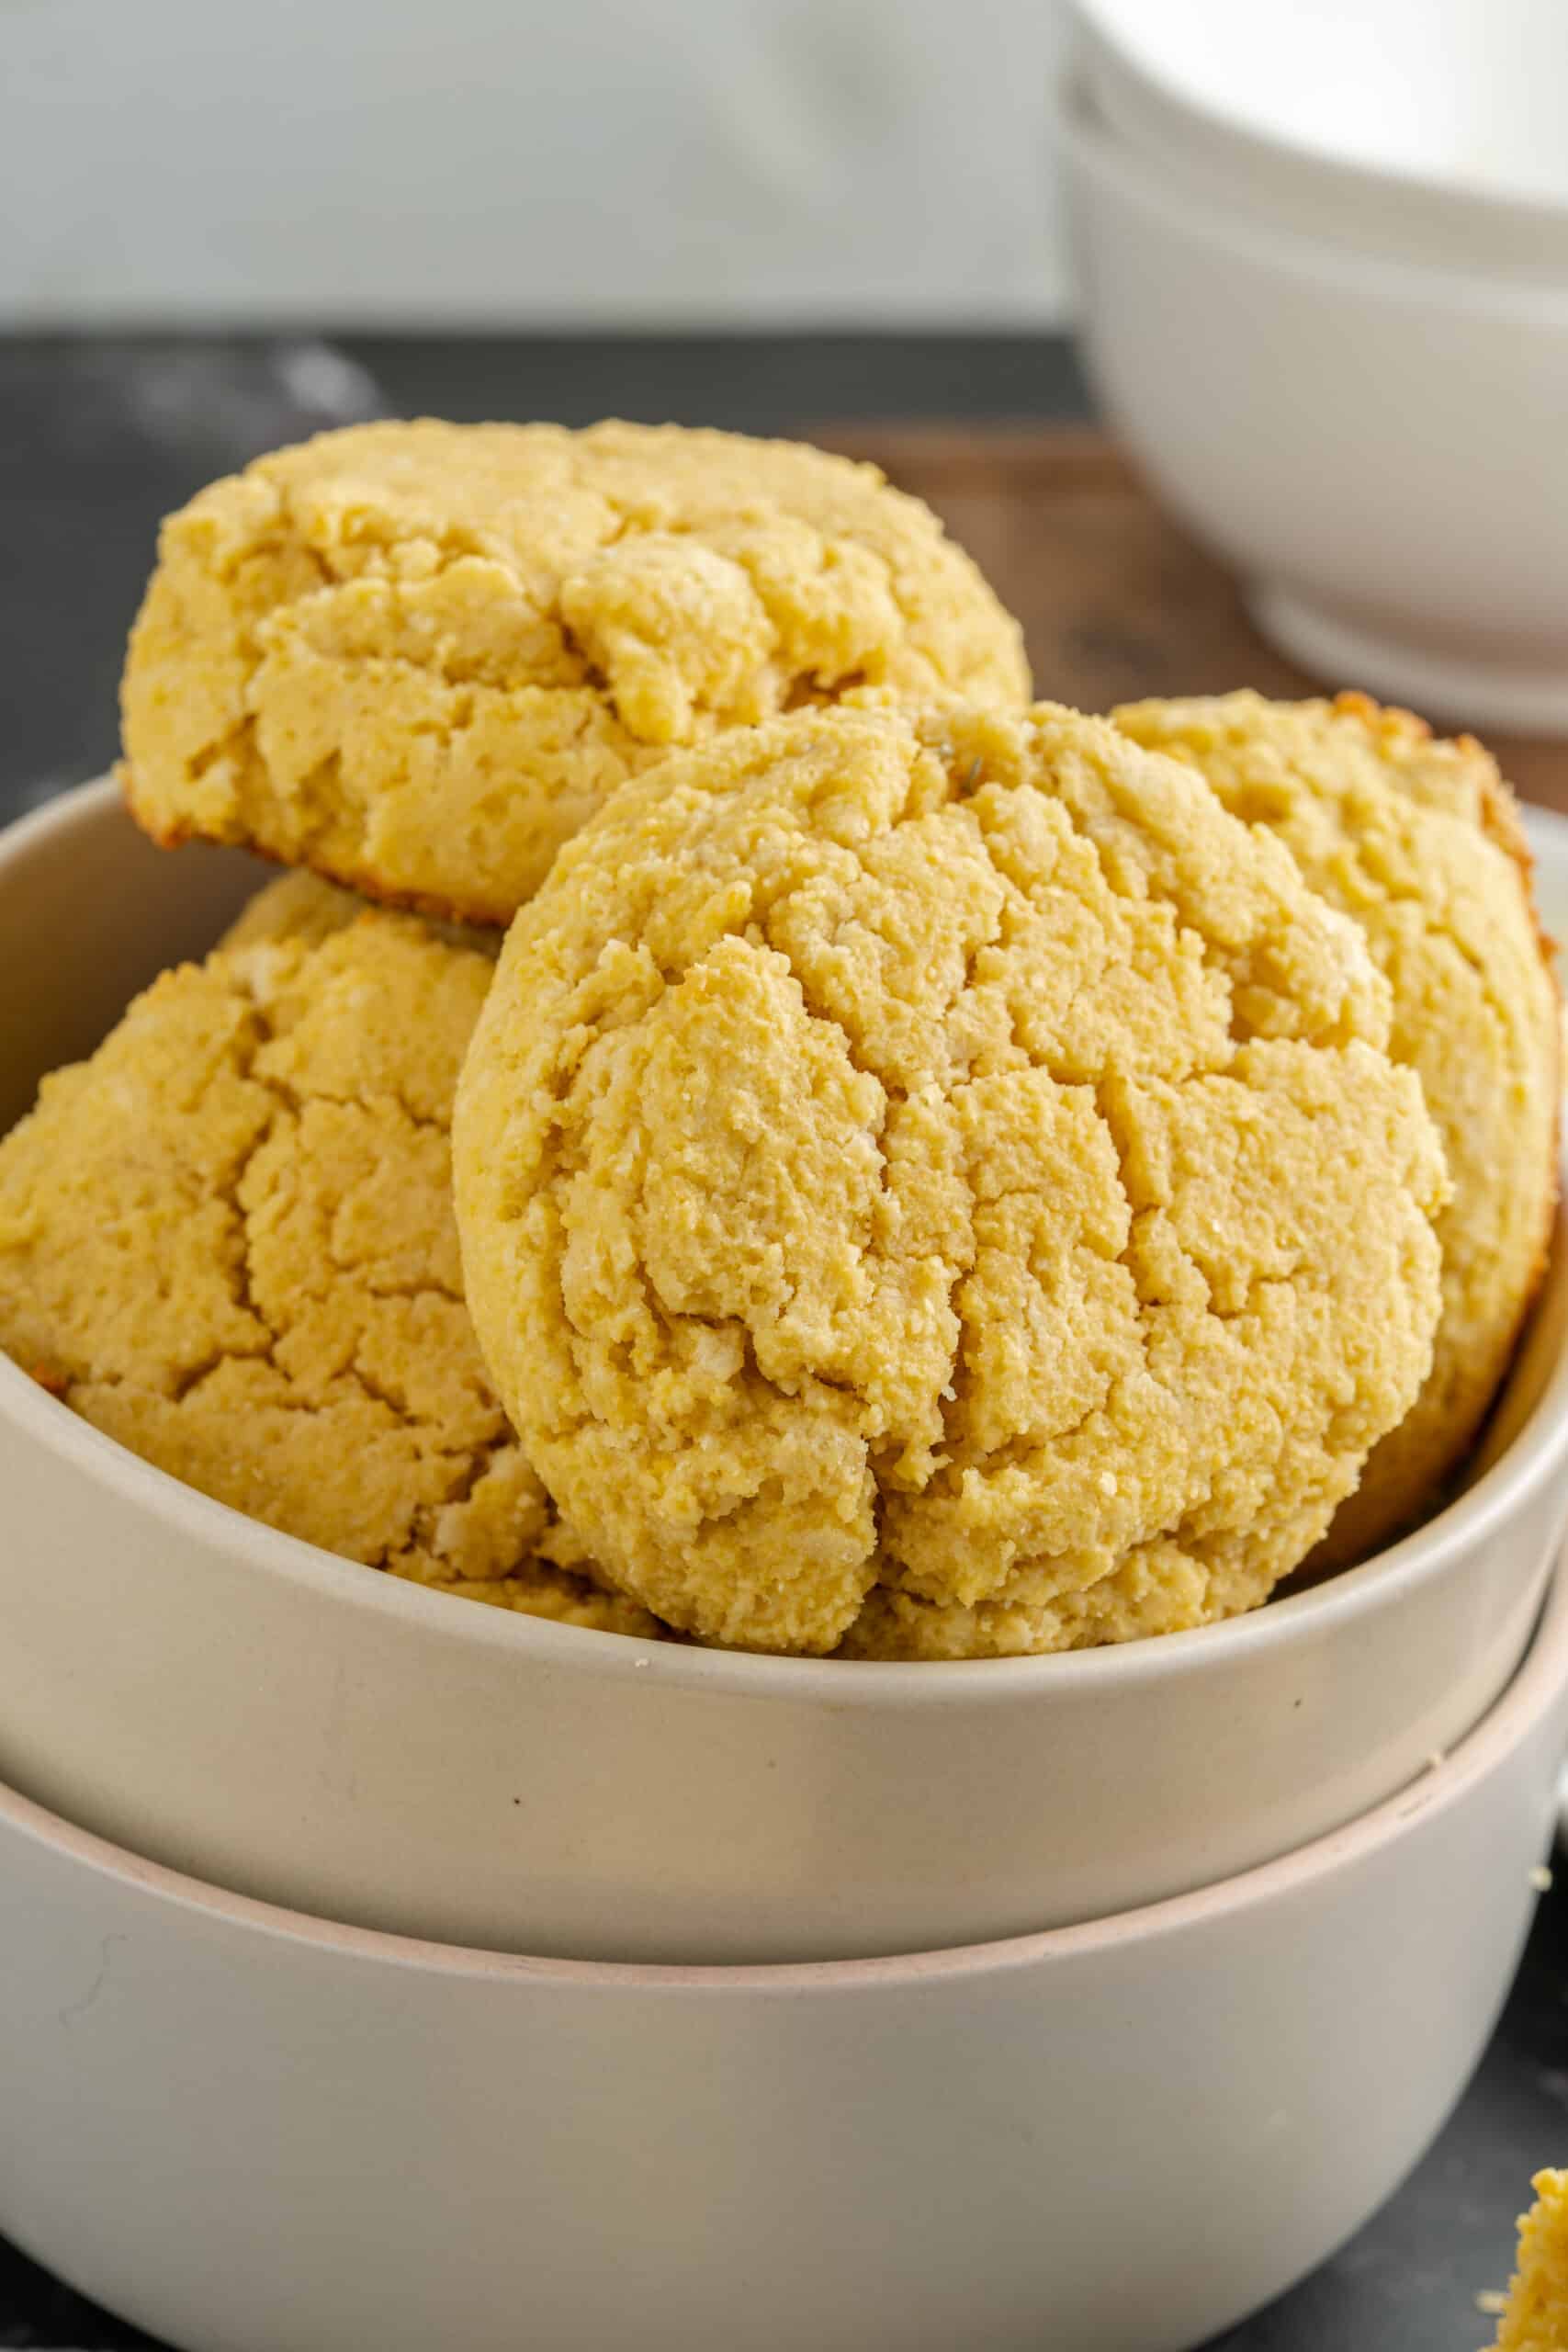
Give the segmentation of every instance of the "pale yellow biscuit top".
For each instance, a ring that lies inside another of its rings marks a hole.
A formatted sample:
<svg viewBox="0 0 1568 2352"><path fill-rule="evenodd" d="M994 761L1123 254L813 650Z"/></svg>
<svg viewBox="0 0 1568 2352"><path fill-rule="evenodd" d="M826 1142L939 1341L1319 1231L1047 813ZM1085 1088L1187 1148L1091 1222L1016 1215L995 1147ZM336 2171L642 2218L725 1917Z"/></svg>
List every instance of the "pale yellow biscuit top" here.
<svg viewBox="0 0 1568 2352"><path fill-rule="evenodd" d="M664 1617L710 1641L786 1652L832 1649L880 1587L852 1645L874 1654L963 1655L1123 1637L1255 1604L1319 1536L1371 1444L1405 1412L1427 1370L1437 1310L1442 1157L1415 1080L1386 1058L1387 992L1355 927L1309 893L1281 845L1235 822L1190 769L1142 752L1109 725L1045 706L1028 715L834 710L719 741L626 788L571 845L511 932L465 1068L455 1120L455 1169L468 1299L491 1374L547 1485L611 1576Z"/></svg>
<svg viewBox="0 0 1568 2352"><path fill-rule="evenodd" d="M1337 1515L1323 1560L1337 1566L1376 1546L1430 1504L1472 1442L1505 1369L1543 1266L1557 1185L1559 996L1532 907L1528 854L1510 797L1489 754L1472 739L1436 741L1421 721L1356 696L1282 706L1244 692L1218 699L1140 703L1113 715L1135 740L1191 761L1238 818L1265 825L1284 842L1311 887L1359 922L1393 992L1392 1057L1416 1070L1443 1141L1454 1192L1438 1224L1443 1256L1443 1306L1430 1376L1410 1414L1371 1456L1359 1488Z"/></svg>
<svg viewBox="0 0 1568 2352"><path fill-rule="evenodd" d="M1568 2172L1547 2169L1533 2177L1537 2201L1519 2222L1517 2269L1512 2280L1492 2352L1568 2352Z"/></svg>
<svg viewBox="0 0 1568 2352"><path fill-rule="evenodd" d="M164 526L157 568L131 639L122 694L126 791L138 820L166 843L195 835L253 845L378 896L479 922L504 922L541 881L557 850L621 782L669 750L787 708L854 692L1021 704L1029 688L1019 628L927 508L887 486L876 470L806 447L672 427L462 426L430 421L359 425L273 455L207 490Z"/></svg>
<svg viewBox="0 0 1568 2352"><path fill-rule="evenodd" d="M449 1116L458 1065L491 974L489 960L439 943L414 919L373 912L312 939L266 934L268 926L308 913L286 883L287 901L253 911L253 942L164 974L137 1001L92 1058L44 1080L37 1109L0 1143L0 1345L89 1421L179 1478L243 1512L353 1559L515 1608L649 1634L645 1611L547 1564L560 1531L488 1384L462 1300L449 1180Z"/></svg>

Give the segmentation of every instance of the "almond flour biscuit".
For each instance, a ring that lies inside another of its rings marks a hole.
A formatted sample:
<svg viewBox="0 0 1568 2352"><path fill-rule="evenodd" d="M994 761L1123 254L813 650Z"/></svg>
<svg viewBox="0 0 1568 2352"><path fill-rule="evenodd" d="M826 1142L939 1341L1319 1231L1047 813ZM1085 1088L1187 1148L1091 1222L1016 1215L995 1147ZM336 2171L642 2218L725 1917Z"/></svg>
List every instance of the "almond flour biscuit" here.
<svg viewBox="0 0 1568 2352"><path fill-rule="evenodd" d="M490 961L435 941L415 919L378 912L305 936L269 935L254 908L251 942L164 974L138 1000L92 1058L44 1080L36 1110L0 1143L0 1345L85 1419L151 1462L241 1511L352 1559L501 1605L649 1637L658 1630L637 1606L551 1564L562 1534L488 1384L462 1300L449 1181L449 1116L458 1065L491 975Z"/></svg>
<svg viewBox="0 0 1568 2352"><path fill-rule="evenodd" d="M1414 1077L1387 1059L1388 993L1355 926L1311 895L1281 845L1236 823L1190 768L1143 752L1108 724L1043 705L1027 715L837 709L728 736L628 786L570 846L510 933L462 1075L453 1138L468 1303L495 1383L547 1488L613 1580L699 1639L756 1649L934 1657L1047 1649L1192 1624L1258 1603L1319 1538L1372 1444L1406 1412L1427 1372L1438 1310L1442 1155Z"/></svg>
<svg viewBox="0 0 1568 2352"><path fill-rule="evenodd" d="M1329 702L1277 705L1246 692L1217 699L1142 703L1113 714L1125 733L1195 764L1232 812L1279 835L1312 888L1359 922L1393 993L1392 1057L1416 1071L1444 1147L1454 1192L1438 1224L1443 1261L1443 1306L1430 1376L1409 1415L1371 1453L1359 1487L1336 1516L1320 1564L1340 1566L1399 1532L1430 1504L1470 1448L1504 1374L1542 1271L1556 1193L1559 1038L1558 992L1532 906L1529 856L1510 797L1490 755L1472 738L1436 741L1421 720L1350 694Z"/></svg>
<svg viewBox="0 0 1568 2352"><path fill-rule="evenodd" d="M132 635L123 689L124 786L138 821L164 844L195 836L246 844L378 897L479 922L503 924L541 882L558 849L621 783L675 747L848 693L1022 704L1029 687L1019 628L927 508L887 486L876 470L806 447L669 426L457 425L427 421L359 425L273 455L208 489L164 526L158 566Z"/></svg>

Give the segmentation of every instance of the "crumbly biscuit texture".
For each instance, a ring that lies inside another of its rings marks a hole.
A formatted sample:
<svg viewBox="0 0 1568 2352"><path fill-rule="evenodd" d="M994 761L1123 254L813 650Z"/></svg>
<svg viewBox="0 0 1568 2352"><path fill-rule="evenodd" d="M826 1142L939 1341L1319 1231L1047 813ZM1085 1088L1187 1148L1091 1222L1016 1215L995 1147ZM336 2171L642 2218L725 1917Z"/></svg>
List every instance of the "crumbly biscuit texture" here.
<svg viewBox="0 0 1568 2352"><path fill-rule="evenodd" d="M1519 2222L1517 2269L1511 2282L1492 2352L1568 2352L1568 2171L1545 2169L1533 2177L1536 2202Z"/></svg>
<svg viewBox="0 0 1568 2352"><path fill-rule="evenodd" d="M0 1144L0 1346L86 1419L159 1466L232 1507L349 1558L516 1609L651 1636L645 1611L552 1564L553 1514L490 1388L463 1303L449 1181L449 1118L458 1066L491 974L489 960L438 942L414 919L372 912L330 929L293 896L306 935L279 935L280 907L253 910L250 940L158 978L90 1060L45 1079L36 1110Z"/></svg>
<svg viewBox="0 0 1568 2352"><path fill-rule="evenodd" d="M454 1160L468 1297L491 1374L549 1490L615 1581L699 1639L760 1649L927 1657L1051 1649L1182 1626L1256 1604L1318 1538L1373 1442L1404 1414L1427 1373L1437 1311L1441 1154L1414 1078L1387 1059L1388 994L1355 927L1311 895L1280 844L1235 823L1190 769L1143 752L1107 724L1043 705L1028 715L836 709L727 737L626 789L572 845L509 935L459 1087Z"/></svg>
<svg viewBox="0 0 1568 2352"><path fill-rule="evenodd" d="M1371 1454L1359 1487L1335 1519L1321 1565L1341 1566L1398 1532L1436 1498L1472 1443L1503 1374L1542 1271L1556 1193L1560 1069L1558 990L1532 907L1529 858L1512 800L1491 757L1475 740L1437 741L1420 719L1350 694L1334 703L1271 704L1249 691L1214 699L1142 703L1115 712L1116 724L1139 742L1191 762L1236 817L1267 827L1286 844L1309 886L1359 923L1392 991L1391 1056L1416 1071L1442 1138L1454 1191L1438 1223L1443 1260L1443 1305L1431 1373L1412 1411Z"/></svg>
<svg viewBox="0 0 1568 2352"><path fill-rule="evenodd" d="M377 896L480 922L503 923L540 883L558 848L620 784L671 750L794 707L853 694L1021 704L1029 685L1018 627L926 507L888 487L874 469L796 445L670 426L462 426L429 421L359 425L273 455L211 486L164 526L159 563L132 636L122 693L126 793L141 823L168 844L194 835L252 845Z"/></svg>

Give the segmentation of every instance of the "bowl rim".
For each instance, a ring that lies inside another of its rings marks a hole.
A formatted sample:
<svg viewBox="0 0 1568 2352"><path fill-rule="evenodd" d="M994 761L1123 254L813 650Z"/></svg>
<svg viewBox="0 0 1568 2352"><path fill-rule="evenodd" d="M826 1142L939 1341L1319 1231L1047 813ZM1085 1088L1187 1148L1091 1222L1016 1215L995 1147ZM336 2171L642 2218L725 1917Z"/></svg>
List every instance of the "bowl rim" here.
<svg viewBox="0 0 1568 2352"><path fill-rule="evenodd" d="M1303 1894L1309 1886L1354 1868L1456 1804L1506 1760L1555 1709L1561 1734L1568 1735L1568 1571L1558 1564L1525 1657L1512 1681L1478 1725L1412 1782L1367 1813L1287 1854L1186 1894L1080 1924L986 1942L869 1959L762 1963L654 1963L547 1958L492 1951L343 1924L234 1893L154 1862L88 1832L0 1783L0 1826L95 1876L181 1911L198 1921L320 1955L462 1980L520 1981L561 1992L598 1989L682 1995L863 1996L897 1988L946 1985L1053 1964L1069 1964L1165 1939Z"/></svg>
<svg viewBox="0 0 1568 2352"><path fill-rule="evenodd" d="M1138 46L1137 31L1115 0L1069 0L1069 11L1089 62L1089 78L1122 84L1140 108L1194 130L1215 161L1240 159L1248 171L1278 174L1281 166L1298 188L1311 180L1324 195L1363 202L1395 195L1408 213L1425 206L1432 227L1440 228L1465 213L1521 239L1568 231L1568 199L1464 175L1448 177L1418 165L1335 148L1307 135L1258 119L1241 104L1177 78L1161 60ZM1521 249L1520 263L1535 258Z"/></svg>
<svg viewBox="0 0 1568 2352"><path fill-rule="evenodd" d="M1180 1681L1289 1645L1299 1629L1310 1635L1382 1611L1494 1536L1568 1461L1568 1324L1555 1358L1528 1416L1500 1455L1463 1492L1411 1533L1322 1583L1229 1620L1133 1642L1039 1657L903 1662L784 1657L659 1643L490 1607L361 1566L248 1517L145 1461L74 1414L0 1352L0 1416L83 1478L146 1514L173 1522L192 1545L218 1551L255 1572L315 1591L329 1601L398 1620L448 1645L480 1646L569 1671L794 1705L807 1702L871 1711L1044 1702L1057 1690L1081 1698L1102 1689ZM72 787L0 831L0 888L13 865L42 844L119 817L131 823L113 777ZM1568 1291L1568 1203L1559 1203L1536 1313L1553 1291Z"/></svg>
<svg viewBox="0 0 1568 2352"><path fill-rule="evenodd" d="M1568 328L1568 278L1562 275L1513 276L1417 255L1387 255L1363 250L1303 226L1265 217L1238 204L1229 208L1194 179L1143 153L1107 120L1080 79L1068 78L1062 85L1055 121L1065 156L1073 169L1115 186L1136 203L1155 209L1184 233L1272 274L1329 284L1335 290L1403 308L1442 308L1543 331Z"/></svg>

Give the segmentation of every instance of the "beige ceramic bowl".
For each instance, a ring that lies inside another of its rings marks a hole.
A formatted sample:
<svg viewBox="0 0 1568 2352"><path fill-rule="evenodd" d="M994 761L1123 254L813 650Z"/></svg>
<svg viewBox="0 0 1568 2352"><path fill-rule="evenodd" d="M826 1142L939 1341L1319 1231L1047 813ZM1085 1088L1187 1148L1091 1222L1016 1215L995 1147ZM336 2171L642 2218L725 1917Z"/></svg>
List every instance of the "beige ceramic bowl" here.
<svg viewBox="0 0 1568 2352"><path fill-rule="evenodd" d="M1559 1240L1547 1295L1505 1410L1502 1456L1450 1510L1416 1536L1335 1582L1233 1623L1111 1650L1034 1660L903 1666L782 1660L654 1645L527 1620L390 1580L241 1518L118 1449L0 1360L0 1778L90 1830L216 1883L343 1921L505 1951L646 1962L805 1961L941 1948L1092 1918L1213 1883L1333 1830L1413 1781L1485 1713L1519 1660L1568 1506L1568 1255ZM151 849L100 786L31 817L0 842L0 1122L25 1109L42 1069L91 1046L158 966L207 944L260 875L234 854Z"/></svg>
<svg viewBox="0 0 1568 2352"><path fill-rule="evenodd" d="M670 1970L513 1959L347 1930L223 1894L117 1851L18 1799L0 1796L0 1906L7 1924L0 2002L0 2227L82 2287L189 2352L1174 2352L1210 2338L1317 2263L1382 2201L1435 2132L1482 2049L1516 1962L1547 1837L1568 1707L1568 1589L1558 1591L1523 1671L1480 1728L1438 1769L1348 1828L1260 1870L1156 1907L1039 1937L922 1957L772 1969Z"/></svg>

